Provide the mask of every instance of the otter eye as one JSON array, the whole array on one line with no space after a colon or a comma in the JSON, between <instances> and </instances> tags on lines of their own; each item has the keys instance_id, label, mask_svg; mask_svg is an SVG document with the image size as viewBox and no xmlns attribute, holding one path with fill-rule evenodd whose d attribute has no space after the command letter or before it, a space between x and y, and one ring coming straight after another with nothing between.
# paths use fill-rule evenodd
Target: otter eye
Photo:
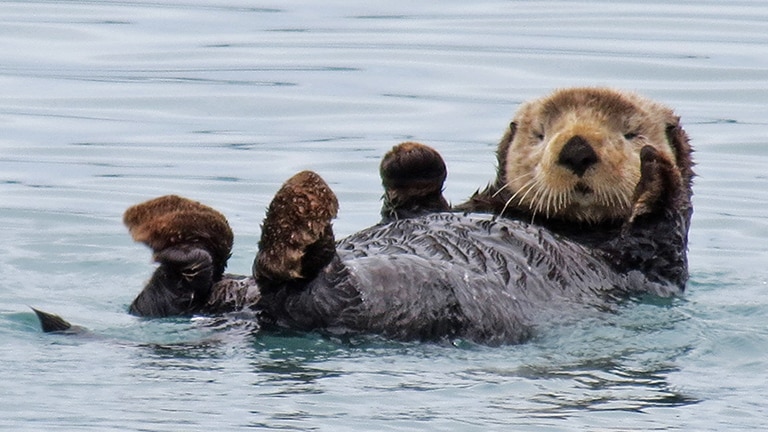
<instances>
[{"instance_id":1,"label":"otter eye","mask_svg":"<svg viewBox=\"0 0 768 432\"><path fill-rule=\"evenodd\" d=\"M632 140L638 136L638 133L634 132L632 132L624 134L624 138L627 140Z\"/></svg>"}]
</instances>

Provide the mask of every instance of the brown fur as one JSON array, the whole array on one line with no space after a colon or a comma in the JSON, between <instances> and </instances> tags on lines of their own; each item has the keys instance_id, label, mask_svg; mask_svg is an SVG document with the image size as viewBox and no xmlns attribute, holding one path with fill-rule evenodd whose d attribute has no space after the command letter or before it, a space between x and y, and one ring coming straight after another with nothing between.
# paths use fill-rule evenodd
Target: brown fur
<instances>
[{"instance_id":1,"label":"brown fur","mask_svg":"<svg viewBox=\"0 0 768 432\"><path fill-rule=\"evenodd\" d=\"M338 202L336 196L320 176L310 171L304 171L295 175L285 182L271 202L264 220L258 253L254 262L253 273L256 278L266 284L288 280L314 277L319 270L328 263L335 252L335 242L330 221L337 216Z\"/></svg>"},{"instance_id":2,"label":"brown fur","mask_svg":"<svg viewBox=\"0 0 768 432\"><path fill-rule=\"evenodd\" d=\"M446 165L437 151L425 145L414 142L403 142L393 147L383 158L380 165L380 173L384 189L383 204L381 215L385 221L417 216L426 213L450 210L450 206L442 194L443 190L443 185L447 175Z\"/></svg>"},{"instance_id":3,"label":"brown fur","mask_svg":"<svg viewBox=\"0 0 768 432\"><path fill-rule=\"evenodd\" d=\"M641 150L648 145L657 151L656 157L665 159L678 168L677 178L688 190L693 176L688 140L679 124L679 120L669 108L635 94L602 88L571 88L557 91L548 96L522 105L498 146L497 157L499 165L495 182L462 205L456 206L458 210L522 215L532 220L553 220L592 224L626 221L636 212L644 212L644 202L652 198L652 189L661 193L660 185L645 185L646 196L636 196L635 190L641 178ZM595 151L596 163L589 165L581 175L562 163L563 148L575 137L579 137Z\"/></svg>"},{"instance_id":4,"label":"brown fur","mask_svg":"<svg viewBox=\"0 0 768 432\"><path fill-rule=\"evenodd\" d=\"M198 245L210 253L218 276L223 272L233 244L233 234L225 217L217 211L198 202L174 195L167 195L132 206L125 211L123 220L134 240L145 244L151 248L156 255L171 247L185 245Z\"/></svg>"},{"instance_id":5,"label":"brown fur","mask_svg":"<svg viewBox=\"0 0 768 432\"><path fill-rule=\"evenodd\" d=\"M125 221L135 239L150 244L160 265L131 306L131 313L142 316L173 316L253 309L259 325L308 330L378 334L401 340L463 339L490 344L522 342L548 317L586 308L612 309L614 300L641 293L668 296L683 292L688 277L687 238L691 215L692 151L685 134L671 110L638 96L605 89L568 89L523 106L499 145L497 181L458 208L473 211L490 211L505 217L482 218L446 212L431 215L430 196L439 197L446 168L438 153L417 143L403 143L385 156L381 172L386 195L410 204L388 208L399 222L378 224L335 243L331 222L338 210L338 200L325 182L313 172L300 172L279 189L268 209L251 278L228 275L217 281L211 269L211 250L223 249L214 243L227 223L220 214L198 203L172 196L144 203L126 211ZM50 329L65 328L63 323L54 323ZM231 233L221 243L231 246Z\"/></svg>"}]
</instances>

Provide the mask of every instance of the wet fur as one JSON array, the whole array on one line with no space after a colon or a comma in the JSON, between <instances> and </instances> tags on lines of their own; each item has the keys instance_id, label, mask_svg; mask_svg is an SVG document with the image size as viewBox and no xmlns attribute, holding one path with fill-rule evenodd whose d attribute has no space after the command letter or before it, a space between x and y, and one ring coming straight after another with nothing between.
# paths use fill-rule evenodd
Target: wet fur
<instances>
[{"instance_id":1,"label":"wet fur","mask_svg":"<svg viewBox=\"0 0 768 432\"><path fill-rule=\"evenodd\" d=\"M447 175L447 168L442 158L438 152L428 146L414 142L405 142L395 146L385 154L380 165L380 174L384 191L381 215L384 222L419 216L425 214L450 210L450 205L443 195L443 185Z\"/></svg>"},{"instance_id":2,"label":"wet fur","mask_svg":"<svg viewBox=\"0 0 768 432\"><path fill-rule=\"evenodd\" d=\"M337 215L338 203L336 197L322 178L312 171L302 171L284 183L271 202L262 226L262 235L253 268L253 274L264 283L275 283L291 280L312 278L329 261L335 250L335 241L330 222Z\"/></svg>"},{"instance_id":3,"label":"wet fur","mask_svg":"<svg viewBox=\"0 0 768 432\"><path fill-rule=\"evenodd\" d=\"M167 195L133 206L125 211L123 221L135 241L144 243L152 249L154 260L160 264L143 290L130 306L130 312L137 315L157 317L192 314L205 304L211 293L212 285L222 279L233 243L233 234L225 217L217 211L201 203L174 195Z\"/></svg>"},{"instance_id":4,"label":"wet fur","mask_svg":"<svg viewBox=\"0 0 768 432\"><path fill-rule=\"evenodd\" d=\"M634 191L640 178L640 152L646 145L655 148L664 159L677 166L688 189L693 175L688 140L679 124L679 120L670 109L635 94L600 88L573 88L558 91L549 96L522 105L499 143L497 151L498 170L496 178L484 191L479 191L466 202L455 207L459 211L502 214L535 222L556 225L562 222L576 226L596 225L617 226L627 220L635 209ZM589 168L581 178L558 163L558 156L570 137L583 136L596 152L600 162ZM583 195L579 190L591 190Z\"/></svg>"},{"instance_id":5,"label":"wet fur","mask_svg":"<svg viewBox=\"0 0 768 432\"><path fill-rule=\"evenodd\" d=\"M499 166L496 181L458 208L463 211L493 213L487 216L432 211L429 205L444 180L440 155L413 143L393 149L382 164L382 177L385 188L384 222L335 243L331 222L339 206L335 196L319 175L302 171L281 186L267 212L252 277L217 276L214 271L228 241L216 242L217 232L198 222L217 218L212 227L229 227L218 212L175 198L139 206L125 215L133 237L151 246L160 266L132 306L133 314L159 316L195 313L223 313L239 309L255 310L263 325L335 333L373 333L400 340L435 340L461 338L484 344L518 343L529 339L539 324L589 311L611 309L617 299L644 293L666 296L681 293L687 280L687 236L691 213L692 159L688 139L671 111L645 99L605 89L570 89L524 106L501 142L497 154ZM559 162L570 138L564 135L578 134L594 148L598 160L578 173ZM537 189L543 184L558 190L572 189L581 181L583 190L599 191L609 179L617 190L604 202L573 199ZM545 168L544 179L532 183L524 174L536 171L536 166ZM531 147L531 137L543 134L545 138ZM178 207L165 205L176 201L182 214L169 217ZM618 184L632 181L631 188Z\"/></svg>"}]
</instances>

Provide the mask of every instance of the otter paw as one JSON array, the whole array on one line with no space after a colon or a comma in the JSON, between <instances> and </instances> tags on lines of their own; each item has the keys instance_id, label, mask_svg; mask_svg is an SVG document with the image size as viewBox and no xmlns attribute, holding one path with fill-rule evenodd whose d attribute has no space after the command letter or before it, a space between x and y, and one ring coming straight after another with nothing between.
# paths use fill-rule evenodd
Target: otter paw
<instances>
[{"instance_id":1,"label":"otter paw","mask_svg":"<svg viewBox=\"0 0 768 432\"><path fill-rule=\"evenodd\" d=\"M184 281L188 287L187 290L198 292L207 286L209 288L213 282L213 260L210 254L205 249L193 247L188 245L182 245L180 246L170 247L154 254L155 261L176 273L181 281Z\"/></svg>"},{"instance_id":2,"label":"otter paw","mask_svg":"<svg viewBox=\"0 0 768 432\"><path fill-rule=\"evenodd\" d=\"M385 219L395 219L416 216L423 213L445 211L451 209L448 203L442 195L443 185L447 175L446 165L438 152L430 147L419 143L411 142L404 142L394 147L386 153L380 165L380 173L385 191L383 198L384 202L381 213Z\"/></svg>"},{"instance_id":3,"label":"otter paw","mask_svg":"<svg viewBox=\"0 0 768 432\"><path fill-rule=\"evenodd\" d=\"M674 202L680 194L682 189L682 178L679 171L672 161L668 160L665 156L652 146L646 146L641 149L640 157L641 161L641 176L634 193L632 212L628 222L634 222L639 217L669 208L674 205Z\"/></svg>"},{"instance_id":4,"label":"otter paw","mask_svg":"<svg viewBox=\"0 0 768 432\"><path fill-rule=\"evenodd\" d=\"M337 215L338 201L332 190L318 174L310 171L303 171L287 180L278 191L269 206L263 223L259 249L253 265L253 274L256 279L265 284L284 282L290 280L312 278L326 265L330 262L335 254L335 242L331 221Z\"/></svg>"},{"instance_id":5,"label":"otter paw","mask_svg":"<svg viewBox=\"0 0 768 432\"><path fill-rule=\"evenodd\" d=\"M157 262L166 249L187 246L201 248L209 253L212 260L215 277L220 277L223 272L230 254L233 243L233 234L225 217L217 211L198 202L174 195L163 196L131 207L124 213L123 220L134 240L145 244L153 250Z\"/></svg>"}]
</instances>

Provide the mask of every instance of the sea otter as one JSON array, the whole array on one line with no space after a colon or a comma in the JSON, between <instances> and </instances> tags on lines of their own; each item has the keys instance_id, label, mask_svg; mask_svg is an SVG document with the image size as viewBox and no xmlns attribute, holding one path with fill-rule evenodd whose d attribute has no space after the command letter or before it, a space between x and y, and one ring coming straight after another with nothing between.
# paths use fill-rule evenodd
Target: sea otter
<instances>
[{"instance_id":1,"label":"sea otter","mask_svg":"<svg viewBox=\"0 0 768 432\"><path fill-rule=\"evenodd\" d=\"M636 294L675 295L683 290L687 279L687 235L691 214L692 159L688 139L671 110L636 95L605 89L565 89L522 106L498 147L498 178L487 188L452 210L441 194L446 168L438 152L417 143L404 143L386 155L380 168L385 192L382 222L336 242L331 224L339 209L336 196L319 175L306 170L295 175L282 186L268 207L251 276L224 275L233 235L223 215L202 204L176 196L161 197L129 208L123 218L133 237L151 247L159 267L130 307L131 313L141 316L213 314L250 309L262 326L342 334L376 334L399 340L431 340L460 339L491 345L524 342L539 325L563 315L611 308L618 300Z\"/></svg>"},{"instance_id":2,"label":"sea otter","mask_svg":"<svg viewBox=\"0 0 768 432\"><path fill-rule=\"evenodd\" d=\"M670 173L670 186L684 189L681 193L668 193L667 198L678 200L663 204L685 218L681 233L686 235L692 212L691 202L693 171L692 151L685 133L672 110L656 102L633 93L603 88L570 88L557 91L546 97L523 104L518 110L497 147L497 173L495 181L453 209L468 212L489 212L542 225L560 234L576 237L581 241L591 244L614 238L619 230L635 218L651 211L650 206L667 187L660 185L646 185L640 188L643 153L655 151L655 157L668 163L677 173Z\"/></svg>"}]
</instances>

